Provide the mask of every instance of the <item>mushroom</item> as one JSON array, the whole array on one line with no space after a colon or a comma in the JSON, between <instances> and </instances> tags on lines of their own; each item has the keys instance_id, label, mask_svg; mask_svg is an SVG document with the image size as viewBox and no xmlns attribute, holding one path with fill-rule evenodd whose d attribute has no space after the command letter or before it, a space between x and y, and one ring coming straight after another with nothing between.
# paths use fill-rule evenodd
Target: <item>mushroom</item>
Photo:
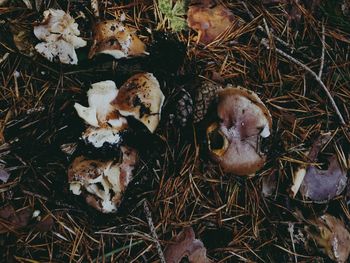
<instances>
[{"instance_id":1,"label":"mushroom","mask_svg":"<svg viewBox=\"0 0 350 263\"><path fill-rule=\"evenodd\" d=\"M78 114L89 126L83 134L82 137L86 143L91 143L94 147L98 148L102 147L106 143L112 145L118 145L121 141L120 133L127 128L127 122L125 118L121 116L117 108L112 103L118 94L118 90L114 82L109 80L110 81L104 81L92 84L92 88L88 92L88 101L89 107L85 107L76 102L74 106Z\"/></svg>"},{"instance_id":2,"label":"mushroom","mask_svg":"<svg viewBox=\"0 0 350 263\"><path fill-rule=\"evenodd\" d=\"M295 197L300 187L300 192L303 198L319 203L326 202L341 194L347 185L347 170L343 168L337 158L336 154L334 154L328 159L329 163L328 168L324 170L320 169L313 165L302 166L297 169L294 175L294 182L291 188L293 197ZM312 162L316 162L318 155L321 150L331 138L331 133L325 133L320 136L313 144L307 158Z\"/></svg>"},{"instance_id":3,"label":"mushroom","mask_svg":"<svg viewBox=\"0 0 350 263\"><path fill-rule=\"evenodd\" d=\"M77 64L78 60L75 49L86 46L86 41L79 37L80 33L78 29L78 25L73 18L62 10L54 9L49 9L44 12L44 18L38 25L34 26L34 33L36 37L44 42L39 43L34 47L38 52L52 62L57 56L61 63L68 64Z\"/></svg>"},{"instance_id":4,"label":"mushroom","mask_svg":"<svg viewBox=\"0 0 350 263\"><path fill-rule=\"evenodd\" d=\"M97 54L107 54L112 56L117 59L128 57L138 56L148 54L145 50L145 45L138 37L133 29L128 26L124 25L121 21L115 20L108 20L106 21L102 21L98 23L94 26L93 33L93 44L90 50L89 54L89 58L93 57Z\"/></svg>"},{"instance_id":5,"label":"mushroom","mask_svg":"<svg viewBox=\"0 0 350 263\"><path fill-rule=\"evenodd\" d=\"M119 90L117 97L112 103L119 111L122 116L132 116L143 123L147 127L149 131L153 133L158 125L160 119L162 106L165 98L160 88L158 80L154 77L152 73L139 73L128 79Z\"/></svg>"},{"instance_id":6,"label":"mushroom","mask_svg":"<svg viewBox=\"0 0 350 263\"><path fill-rule=\"evenodd\" d=\"M218 100L217 113L219 120L210 124L207 129L207 137L210 154L215 161L217 161L224 171L238 175L254 175L256 171L262 168L265 163L266 157L260 150L261 139L269 136L272 123L272 118L267 108L255 93L241 87L235 87L230 86L218 92Z\"/></svg>"},{"instance_id":7,"label":"mushroom","mask_svg":"<svg viewBox=\"0 0 350 263\"><path fill-rule=\"evenodd\" d=\"M341 263L347 262L350 252L350 245L349 247L350 239L350 234L341 220L329 214L325 214L325 215L310 221L310 226L306 226L306 230L311 238L321 247L330 258L336 262Z\"/></svg>"},{"instance_id":8,"label":"mushroom","mask_svg":"<svg viewBox=\"0 0 350 263\"><path fill-rule=\"evenodd\" d=\"M108 213L115 212L120 204L122 199L123 193L132 179L133 171L138 159L137 151L129 147L121 146L122 156L122 162L117 162L114 160L104 161L87 159L83 156L80 156L74 159L68 170L68 181L70 185L70 189L74 195L79 195L84 194L87 204L104 213Z\"/></svg>"},{"instance_id":9,"label":"mushroom","mask_svg":"<svg viewBox=\"0 0 350 263\"><path fill-rule=\"evenodd\" d=\"M128 128L128 122L126 117L131 116L145 125L150 132L154 132L160 120L161 109L164 101L164 96L160 88L159 81L150 73L141 73L135 75L126 81L126 83L118 90L113 81L104 81L92 84L92 88L88 91L88 102L89 106L85 107L76 102L74 106L79 116L89 125L82 135L83 140L87 143L92 145L97 148L103 147L105 144L117 146L122 142L122 135Z\"/></svg>"},{"instance_id":10,"label":"mushroom","mask_svg":"<svg viewBox=\"0 0 350 263\"><path fill-rule=\"evenodd\" d=\"M189 7L187 14L187 22L189 26L193 29L198 32L198 40L204 44L208 44L215 40L217 37L223 33L230 27L234 24L234 16L232 12L228 9L222 5L218 5L212 8L208 3L203 5L193 5Z\"/></svg>"}]
</instances>

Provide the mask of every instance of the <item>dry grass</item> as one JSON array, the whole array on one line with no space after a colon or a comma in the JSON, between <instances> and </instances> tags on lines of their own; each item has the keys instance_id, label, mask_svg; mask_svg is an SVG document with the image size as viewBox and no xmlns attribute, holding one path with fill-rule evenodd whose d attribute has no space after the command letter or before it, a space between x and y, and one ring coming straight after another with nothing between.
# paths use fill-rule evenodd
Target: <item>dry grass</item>
<instances>
[{"instance_id":1,"label":"dry grass","mask_svg":"<svg viewBox=\"0 0 350 263\"><path fill-rule=\"evenodd\" d=\"M183 83L192 93L196 88L193 79L199 79L212 71L220 73L225 82L242 85L257 92L270 110L273 117L273 134L267 143L269 158L265 167L252 180L225 174L207 158L200 135L202 127L190 126L183 130L169 126L165 117L156 133L163 142L163 147L150 158L144 157L119 213L115 215L101 215L86 206L82 200L70 194L66 182L66 172L69 161L59 148L62 143L77 141L83 126L72 108L74 102L84 100L86 91L93 82L108 79L121 83L134 72L140 69L138 60L116 63L111 59L87 61L85 48L79 52L80 66L67 66L51 63L38 56L30 58L17 51L10 33L10 27L29 28L39 17L35 10L28 10L21 1L15 1L12 7L0 7L0 59L4 58L0 65L0 160L11 174L9 182L0 185L0 204L11 204L18 209L27 206L41 211L41 217L50 216L54 222L51 231L37 231L35 218L25 228L0 235L0 259L6 262L159 262L159 255L144 213L143 202L148 201L158 238L163 248L171 238L185 226L192 226L198 238L202 239L208 250L208 256L216 262L321 262L327 258L312 247L307 247L287 230L293 224L295 234L303 231L304 222L301 218L300 211L308 218L326 211L344 219L349 225L350 215L346 197L340 197L326 205L314 205L290 198L288 191L296 165L308 161L304 154L321 131L329 131L334 135L327 151L341 153L340 148L347 154L349 147L350 78L349 55L350 32L333 25L331 19L323 18L326 43L322 80L329 90L347 124L342 126L329 100L317 81L302 68L276 53L275 46L302 62L318 74L321 65L322 51L322 19L313 17L306 9L302 24L292 25L287 21L285 6L263 6L257 1L249 1L248 8L254 17L250 17L241 1L226 1L242 25L237 29L233 28L207 47L196 43L196 32L189 31L176 35L187 46L186 63L175 77L163 73L159 75L166 94L171 94ZM151 43L147 30L167 30L167 25L153 1L121 1L117 4L106 0L100 0L101 16L110 19L125 11L127 21L138 29L146 42ZM46 7L54 6L69 10L76 18L82 10L88 19L77 19L85 38L91 39L89 28L93 20L88 1L44 1ZM269 199L262 196L262 181L265 176L277 176L277 190ZM287 46L264 33L264 21L275 36L287 42ZM262 38L268 38L272 49L266 49L261 43Z\"/></svg>"}]
</instances>

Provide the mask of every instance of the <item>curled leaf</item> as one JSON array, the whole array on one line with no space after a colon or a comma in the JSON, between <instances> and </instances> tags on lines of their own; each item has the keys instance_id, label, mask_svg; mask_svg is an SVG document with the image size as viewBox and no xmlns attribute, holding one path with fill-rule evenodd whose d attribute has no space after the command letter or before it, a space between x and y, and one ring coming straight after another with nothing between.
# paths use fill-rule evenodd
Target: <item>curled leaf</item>
<instances>
[{"instance_id":1,"label":"curled leaf","mask_svg":"<svg viewBox=\"0 0 350 263\"><path fill-rule=\"evenodd\" d=\"M316 219L311 221L311 225L306 227L306 229L309 235L325 252L331 259L339 263L347 262L350 252L350 245L349 247L350 239L350 233L346 228L343 222L337 218L328 214L326 214Z\"/></svg>"},{"instance_id":2,"label":"curled leaf","mask_svg":"<svg viewBox=\"0 0 350 263\"><path fill-rule=\"evenodd\" d=\"M187 14L187 22L188 26L199 33L198 40L204 44L208 44L215 40L218 36L225 32L229 27L233 25L234 21L234 16L232 12L221 4L211 8L206 6L198 5L200 6L194 5L189 7Z\"/></svg>"},{"instance_id":3,"label":"curled leaf","mask_svg":"<svg viewBox=\"0 0 350 263\"><path fill-rule=\"evenodd\" d=\"M167 263L179 263L183 258L187 257L190 263L205 263L210 262L206 255L206 249L201 241L195 238L194 232L192 228L186 228L180 232L175 238L172 239L173 243L167 246L164 252L165 259Z\"/></svg>"}]
</instances>

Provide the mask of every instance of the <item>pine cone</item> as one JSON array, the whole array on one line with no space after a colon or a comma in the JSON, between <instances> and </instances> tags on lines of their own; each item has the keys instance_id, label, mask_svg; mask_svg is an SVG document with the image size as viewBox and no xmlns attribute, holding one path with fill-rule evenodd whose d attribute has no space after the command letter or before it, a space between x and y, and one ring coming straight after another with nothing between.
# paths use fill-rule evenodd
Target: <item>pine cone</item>
<instances>
[{"instance_id":1,"label":"pine cone","mask_svg":"<svg viewBox=\"0 0 350 263\"><path fill-rule=\"evenodd\" d=\"M204 119L204 118L207 113L208 109L211 104L217 97L217 92L223 88L219 85L210 81L205 80L197 90L196 96L195 97L194 110L193 119L194 123L197 123Z\"/></svg>"},{"instance_id":2,"label":"pine cone","mask_svg":"<svg viewBox=\"0 0 350 263\"><path fill-rule=\"evenodd\" d=\"M175 108L173 112L169 114L170 124L180 125L178 126L184 127L187 125L189 120L192 120L193 114L193 101L190 95L186 90L182 88L175 97L175 102L174 104Z\"/></svg>"}]
</instances>

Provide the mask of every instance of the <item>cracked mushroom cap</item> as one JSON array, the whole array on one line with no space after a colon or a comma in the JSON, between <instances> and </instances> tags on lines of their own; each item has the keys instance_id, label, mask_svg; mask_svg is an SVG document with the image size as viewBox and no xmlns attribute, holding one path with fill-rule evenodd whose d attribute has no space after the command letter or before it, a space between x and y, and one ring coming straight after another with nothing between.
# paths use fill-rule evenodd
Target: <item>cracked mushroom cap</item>
<instances>
[{"instance_id":1,"label":"cracked mushroom cap","mask_svg":"<svg viewBox=\"0 0 350 263\"><path fill-rule=\"evenodd\" d=\"M98 148L102 147L105 143L114 145L120 143L121 137L121 132L127 128L127 122L125 118L121 116L117 108L111 104L118 94L118 89L113 81L103 81L91 85L93 86L88 92L88 102L89 106L85 107L76 102L74 106L78 114L89 126L82 135L83 140L87 143L91 143L94 147Z\"/></svg>"},{"instance_id":2,"label":"cracked mushroom cap","mask_svg":"<svg viewBox=\"0 0 350 263\"><path fill-rule=\"evenodd\" d=\"M217 114L220 120L211 124L207 129L207 137L209 146L209 150L214 160L217 161L224 171L238 175L254 175L256 171L262 168L265 163L266 157L260 150L260 140L269 136L272 123L272 118L267 108L255 93L246 89L239 87L236 88L228 87L218 92L218 99Z\"/></svg>"},{"instance_id":3,"label":"cracked mushroom cap","mask_svg":"<svg viewBox=\"0 0 350 263\"><path fill-rule=\"evenodd\" d=\"M120 21L116 20L106 20L108 21L103 21L96 24L93 29L94 35L93 45L92 46L89 53L89 58L93 57L97 54L107 54L112 56L117 59L127 57L138 56L148 54L145 50L145 44L139 39L134 30L129 27L125 25Z\"/></svg>"},{"instance_id":4,"label":"cracked mushroom cap","mask_svg":"<svg viewBox=\"0 0 350 263\"><path fill-rule=\"evenodd\" d=\"M133 171L138 159L138 155L135 149L125 147L120 147L123 155L120 163L112 160L108 161L104 161L87 159L83 156L79 156L73 161L68 170L68 180L72 193L76 195L83 195L89 205L104 213L111 213L116 211L122 200L123 194L129 183L133 178Z\"/></svg>"},{"instance_id":5,"label":"cracked mushroom cap","mask_svg":"<svg viewBox=\"0 0 350 263\"><path fill-rule=\"evenodd\" d=\"M122 116L132 116L143 123L149 130L149 131L153 133L157 127L160 120L162 106L165 98L160 88L158 80L154 77L152 73L139 73L130 78L122 85L116 98L113 102L112 105L116 107Z\"/></svg>"},{"instance_id":6,"label":"cracked mushroom cap","mask_svg":"<svg viewBox=\"0 0 350 263\"><path fill-rule=\"evenodd\" d=\"M62 10L56 9L49 9L44 12L44 18L38 25L34 26L34 35L40 40L44 41L36 45L35 48L38 52L52 62L55 58L59 58L61 63L70 64L77 64L78 60L75 49L86 46L87 42L80 37L79 38L80 32L78 29L78 25L73 18Z\"/></svg>"}]
</instances>

